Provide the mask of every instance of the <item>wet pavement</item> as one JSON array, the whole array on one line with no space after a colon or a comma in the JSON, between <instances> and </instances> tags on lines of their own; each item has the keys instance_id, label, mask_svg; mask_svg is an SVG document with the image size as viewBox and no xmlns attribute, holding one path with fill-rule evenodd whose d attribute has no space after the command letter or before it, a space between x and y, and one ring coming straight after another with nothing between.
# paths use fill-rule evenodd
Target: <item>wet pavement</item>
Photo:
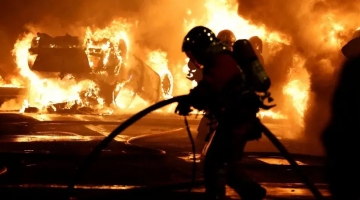
<instances>
[{"instance_id":1,"label":"wet pavement","mask_svg":"<svg viewBox=\"0 0 360 200\"><path fill-rule=\"evenodd\" d=\"M49 114L8 114L0 114L0 123L15 123L11 125L2 126L2 130L0 130L0 142L5 142L15 138L16 141L27 141L48 140L76 140L96 138L101 138L106 136L120 124L132 115L112 115L108 116L86 115L71 115ZM131 140L133 144L135 141L147 145L159 145L163 144L170 148L175 147L180 145L184 147L189 145L188 139L183 122L183 118L175 115L150 114L137 122L128 128L115 139L119 141L124 141ZM278 136L279 140L283 142L290 152L296 153L316 155L322 155L323 153L318 137L308 138L306 140L300 139L292 139L286 138L287 129L291 128L285 124L273 122L269 123L264 122L266 126ZM260 141L249 142L246 149L248 151L277 151L264 136ZM194 138L197 133L196 129L201 117L190 117L188 118ZM165 146L160 147L165 149Z\"/></svg>"},{"instance_id":2,"label":"wet pavement","mask_svg":"<svg viewBox=\"0 0 360 200\"><path fill-rule=\"evenodd\" d=\"M0 152L29 149L55 149L70 153L74 149L81 149L85 155L95 145L121 123L128 119L130 115L102 116L88 115L32 114L0 113L2 128L0 132ZM109 153L126 151L131 156L132 152L139 151L147 151L151 154L152 149L166 152L167 165L179 168L176 172L190 171L191 165L183 164L192 162L190 143L183 122L183 118L175 115L151 114L131 126L115 139L116 143L110 145L108 149ZM297 196L297 199L305 199L312 196L307 189L298 184L299 180L290 180L291 184L286 185L287 179L280 184L277 176L284 176L288 170L288 163L284 159L274 156L261 156L265 152L278 152L265 137L258 141L250 142L246 148L249 157L245 158L247 165L253 176L257 176L268 190L270 199L285 198ZM283 134L288 127L281 123L271 122L266 124L278 137L292 153L312 155L322 155L322 149L316 138L304 140L297 140L286 138ZM306 157L306 159L297 159L298 164L306 167L310 166L309 173L315 175L319 169L315 168L322 164L311 158ZM147 155L147 173L152 173L155 177L155 171L164 170L164 174L167 169L149 163L153 159L159 159ZM117 174L123 176L129 170L141 172L140 160L136 160L140 163L129 166L119 166L124 172ZM200 118L189 117L189 123L194 136ZM277 168L271 173L258 175L261 170L269 170L276 166L282 166L284 171L280 173ZM145 149L130 149L125 144L138 146ZM187 175L178 175L174 179L190 179ZM326 186L321 185L323 194L328 196ZM228 190L228 195L236 199L234 191ZM41 168L45 169L55 164L48 163ZM196 192L202 191L204 188L196 188ZM322 178L314 178L318 183ZM124 150L125 146L129 150ZM133 159L143 159L138 157Z\"/></svg>"},{"instance_id":3,"label":"wet pavement","mask_svg":"<svg viewBox=\"0 0 360 200\"><path fill-rule=\"evenodd\" d=\"M39 114L0 114L1 124L4 124L0 132L0 142L8 142L12 139L17 142L35 141L37 137L41 141L45 141L48 139L52 141L68 139L75 139L73 140L89 137L95 138L97 137L102 138L106 136L120 124L127 119L130 115L118 116L75 115ZM152 134L179 130L179 128L183 128L181 121L171 120L164 124L153 118L147 118L141 120L125 130L116 140L121 141L125 141L130 138L141 135ZM29 141L25 139L29 137Z\"/></svg>"}]
</instances>

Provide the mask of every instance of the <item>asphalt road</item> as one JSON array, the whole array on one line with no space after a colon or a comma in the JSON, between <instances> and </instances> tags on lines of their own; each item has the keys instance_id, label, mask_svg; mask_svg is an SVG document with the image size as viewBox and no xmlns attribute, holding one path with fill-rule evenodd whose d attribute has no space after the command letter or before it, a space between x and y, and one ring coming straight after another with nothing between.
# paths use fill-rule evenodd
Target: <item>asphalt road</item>
<instances>
[{"instance_id":1,"label":"asphalt road","mask_svg":"<svg viewBox=\"0 0 360 200\"><path fill-rule=\"evenodd\" d=\"M130 117L127 115L98 116L92 115L69 115L47 114L29 114L7 113L0 113L0 123L8 123L11 125L2 126L0 133L0 143L19 143L23 142L27 143L35 141L60 141L64 140L71 141L88 140L94 138L100 139L106 136L120 124ZM177 155L185 160L191 161L191 157L187 156L191 153L191 148L184 125L183 118L175 115L151 114L140 120L130 127L115 139L119 142L129 143L163 150ZM277 135L279 140L286 146L291 153L314 155L322 155L322 149L317 137L304 139L292 139L284 133L289 133L291 127L281 122L272 121L264 124ZM269 192L283 197L293 195L312 196L306 189L280 186L275 184L263 183ZM259 141L249 142L246 148L246 152L278 152L267 139L263 137ZM259 158L257 161L272 165L288 165L283 159L263 159ZM199 124L200 118L189 117L189 123L192 131L195 137L197 124ZM0 150L5 151L10 146L1 145ZM327 196L329 194L325 188L322 192ZM229 190L229 195L234 197L234 192ZM56 123L54 122L66 122L66 125ZM306 165L305 163L298 161L299 164ZM37 124L35 127L28 124ZM203 191L200 187L198 190Z\"/></svg>"},{"instance_id":2,"label":"asphalt road","mask_svg":"<svg viewBox=\"0 0 360 200\"><path fill-rule=\"evenodd\" d=\"M0 119L2 123L11 122L33 122L37 123L46 122L65 122L70 123L65 126L60 124L50 124L45 123L32 128L34 133L30 135L23 135L22 132L27 132L30 127L12 126L3 126L0 132L0 142L14 139L16 137L17 141L50 140L74 139L84 137L102 137L106 136L120 124L130 117L130 115L113 115L107 116L85 115L34 114L25 114L10 113L6 114L0 114ZM133 143L140 143L147 146L155 146L158 148L166 148L163 150L176 150L179 145L182 149L187 148L190 150L189 142L183 118L172 114L156 114L154 113L147 116L135 123L118 136L115 140L124 142L129 140ZM274 121L268 122L264 121L264 123L278 138L288 149L291 153L317 155L323 155L323 150L320 142L318 136L311 138L302 139L298 138L293 138L291 131L291 125L287 125L286 122L280 122ZM277 152L274 146L264 137L257 141L249 142L246 147L246 151L257 152ZM189 122L192 133L195 137L197 133L196 129L201 118L188 117Z\"/></svg>"}]
</instances>

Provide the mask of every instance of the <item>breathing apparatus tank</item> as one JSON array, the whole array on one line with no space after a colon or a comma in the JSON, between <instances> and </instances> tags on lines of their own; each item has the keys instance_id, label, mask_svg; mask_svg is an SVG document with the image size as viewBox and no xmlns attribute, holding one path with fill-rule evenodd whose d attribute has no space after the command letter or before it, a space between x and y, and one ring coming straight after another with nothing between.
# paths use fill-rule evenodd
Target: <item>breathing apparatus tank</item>
<instances>
[{"instance_id":1,"label":"breathing apparatus tank","mask_svg":"<svg viewBox=\"0 0 360 200\"><path fill-rule=\"evenodd\" d=\"M248 85L252 85L255 91L263 93L268 91L271 85L271 81L259 59L254 49L249 40L245 39L241 39L236 41L233 46L233 53L234 57L238 63L241 67L245 74Z\"/></svg>"}]
</instances>

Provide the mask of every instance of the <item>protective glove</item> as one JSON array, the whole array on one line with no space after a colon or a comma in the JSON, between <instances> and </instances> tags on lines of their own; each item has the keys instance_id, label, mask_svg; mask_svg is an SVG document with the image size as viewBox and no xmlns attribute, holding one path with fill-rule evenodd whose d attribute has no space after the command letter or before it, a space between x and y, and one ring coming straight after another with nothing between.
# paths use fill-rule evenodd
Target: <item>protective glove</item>
<instances>
[{"instance_id":1,"label":"protective glove","mask_svg":"<svg viewBox=\"0 0 360 200\"><path fill-rule=\"evenodd\" d=\"M191 111L192 113L191 105L187 102L179 102L178 105L175 110L175 113L183 116L188 116Z\"/></svg>"}]
</instances>

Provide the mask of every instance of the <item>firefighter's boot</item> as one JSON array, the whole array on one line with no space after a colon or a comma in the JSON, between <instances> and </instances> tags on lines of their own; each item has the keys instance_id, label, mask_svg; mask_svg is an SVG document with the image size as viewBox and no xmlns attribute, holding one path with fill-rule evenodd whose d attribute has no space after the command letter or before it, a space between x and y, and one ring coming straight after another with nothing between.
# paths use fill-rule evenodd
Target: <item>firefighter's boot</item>
<instances>
[{"instance_id":1,"label":"firefighter's boot","mask_svg":"<svg viewBox=\"0 0 360 200\"><path fill-rule=\"evenodd\" d=\"M234 171L230 169L229 171L228 169L227 183L231 188L235 190L242 200L263 200L266 196L266 189L256 182L248 177L245 173L239 170Z\"/></svg>"}]
</instances>

